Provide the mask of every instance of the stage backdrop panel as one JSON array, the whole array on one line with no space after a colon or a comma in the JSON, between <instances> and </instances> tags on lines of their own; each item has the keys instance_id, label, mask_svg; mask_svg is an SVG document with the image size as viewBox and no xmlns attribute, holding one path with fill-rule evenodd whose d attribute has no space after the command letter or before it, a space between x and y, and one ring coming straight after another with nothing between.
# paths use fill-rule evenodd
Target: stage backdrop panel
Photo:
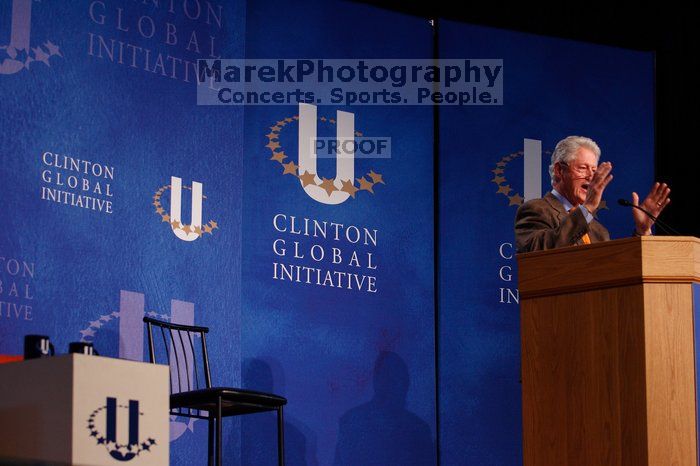
<instances>
[{"instance_id":1,"label":"stage backdrop panel","mask_svg":"<svg viewBox=\"0 0 700 466\"><path fill-rule=\"evenodd\" d=\"M289 398L286 421L288 464L354 465L435 464L435 415L434 352L432 107L342 106L305 107L300 121L300 106L247 106L245 128L242 256L243 260L241 329L244 384L250 388L273 390ZM255 1L247 5L246 58L429 58L431 54L431 29L427 20L404 16L360 4L316 1L292 2ZM391 137L391 158L355 158L353 184L359 190L336 205L324 203L331 197L320 188L305 190L294 166L299 164L298 125L317 125L319 137L335 137L341 110L353 114L355 131L368 137ZM273 418L257 420L243 419L243 465L272 464L274 452L260 439L274 440ZM317 176L332 179L336 176L336 158L318 158ZM351 289L326 280L326 273L351 273ZM323 239L314 222L328 229ZM313 269L301 271L301 281L297 281L297 266ZM292 278L284 274L291 268Z\"/></svg>"},{"instance_id":2,"label":"stage backdrop panel","mask_svg":"<svg viewBox=\"0 0 700 466\"><path fill-rule=\"evenodd\" d=\"M66 353L69 341L92 341L101 354L142 360L146 349L142 319L145 313L166 319L212 326L209 345L216 385L240 384L240 281L240 248L242 109L197 107L194 62L212 55L243 56L244 2L219 2L47 1L16 0L0 2L0 156L0 354L21 354L23 334L49 334L59 353ZM206 422L175 419L171 423L171 464L187 464L206 457ZM226 445L228 457L238 456L236 444ZM155 448L168 448L168 438L157 438ZM173 203L174 193L181 196L180 213Z\"/></svg>"},{"instance_id":3,"label":"stage backdrop panel","mask_svg":"<svg viewBox=\"0 0 700 466\"><path fill-rule=\"evenodd\" d=\"M650 54L443 21L439 27L440 58L498 58L504 60L504 101L500 107L440 107L439 196L439 403L441 463L452 465L504 465L521 463L520 338L518 296L513 243L513 219L526 190L538 197L551 188L547 167L556 142L569 135L585 135L597 141L602 150L602 161L612 161L615 178L605 193L606 206L597 214L614 238L629 236L634 229L630 212L615 204L619 197L629 198L633 190L647 194L653 178L653 58ZM531 170L525 180L526 165Z\"/></svg>"},{"instance_id":4,"label":"stage backdrop panel","mask_svg":"<svg viewBox=\"0 0 700 466\"><path fill-rule=\"evenodd\" d=\"M315 106L197 107L194 62L199 58L431 58L433 33L428 21L349 2L196 1L178 2L87 0L72 2L15 0L0 3L0 218L0 354L21 354L23 334L49 334L61 353L71 341L93 341L102 354L139 360L145 356L143 314L211 326L209 345L216 385L238 385L277 392L290 398L286 421L288 464L435 464L436 456L433 163L433 108L401 106ZM616 173L600 217L616 238L632 232L631 215L612 204L615 199L648 189L652 176L652 63L650 55L444 22L440 31L441 57L504 59L505 97L502 107L440 107L440 308L439 348L440 438L443 464L517 464L520 460L519 332L512 220L525 192L547 190L546 161L558 139L574 132L596 138ZM298 125L316 126L320 136L335 137L339 122L352 116L355 134L391 138L391 158L355 158L352 195L335 204L324 202L331 196L299 178ZM260 415L226 425L225 455L234 464L274 464L274 418ZM171 420L172 465L203 461L207 436L203 421ZM336 160L317 159L318 176L334 178ZM524 176L525 151L529 167L542 176ZM167 439L157 439L157 447L167 448Z\"/></svg>"}]
</instances>

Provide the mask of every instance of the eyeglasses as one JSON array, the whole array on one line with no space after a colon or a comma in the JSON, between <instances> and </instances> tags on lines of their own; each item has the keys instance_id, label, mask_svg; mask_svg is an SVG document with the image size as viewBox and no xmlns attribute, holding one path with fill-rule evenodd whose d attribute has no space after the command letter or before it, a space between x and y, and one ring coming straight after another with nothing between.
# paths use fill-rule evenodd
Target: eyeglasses
<instances>
[{"instance_id":1,"label":"eyeglasses","mask_svg":"<svg viewBox=\"0 0 700 466\"><path fill-rule=\"evenodd\" d=\"M597 170L597 166L581 165L575 166L570 166L564 162L559 162L560 165L570 168L573 173L580 176L585 177L589 175L593 175Z\"/></svg>"}]
</instances>

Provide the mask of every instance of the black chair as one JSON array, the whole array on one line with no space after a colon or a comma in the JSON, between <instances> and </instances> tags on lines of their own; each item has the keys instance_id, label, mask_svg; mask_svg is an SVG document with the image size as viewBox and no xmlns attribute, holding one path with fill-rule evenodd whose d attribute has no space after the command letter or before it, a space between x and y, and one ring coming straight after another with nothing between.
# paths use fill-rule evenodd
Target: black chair
<instances>
[{"instance_id":1,"label":"black chair","mask_svg":"<svg viewBox=\"0 0 700 466\"><path fill-rule=\"evenodd\" d=\"M277 435L278 465L284 465L284 436L283 407L288 401L284 398L273 394L226 387L212 387L206 343L207 327L183 325L161 321L148 317L143 317L147 327L149 350L149 359L151 363L157 363L156 354L162 356L161 363L165 360L170 367L170 414L174 415L208 420L208 464L222 465L222 417L270 411L277 411ZM156 351L154 343L153 327L159 327L163 346ZM194 343L195 338L201 338L201 345Z\"/></svg>"}]
</instances>

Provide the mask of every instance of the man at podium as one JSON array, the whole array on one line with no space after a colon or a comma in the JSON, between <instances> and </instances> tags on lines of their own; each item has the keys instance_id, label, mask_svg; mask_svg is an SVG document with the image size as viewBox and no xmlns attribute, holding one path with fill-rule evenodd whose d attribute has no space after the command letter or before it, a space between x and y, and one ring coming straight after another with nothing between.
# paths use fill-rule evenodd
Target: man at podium
<instances>
[{"instance_id":1,"label":"man at podium","mask_svg":"<svg viewBox=\"0 0 700 466\"><path fill-rule=\"evenodd\" d=\"M553 189L542 198L530 200L521 205L516 214L515 223L516 249L519 253L597 242L610 240L609 231L594 218L601 201L604 190L612 180L612 163L604 162L598 165L601 151L596 142L587 137L569 136L560 141L553 152L549 169ZM652 187L648 195L640 205L638 193L632 193L632 204L641 207L656 218L670 201L670 188L664 183L657 182ZM640 210L633 207L632 211L635 227L634 233L639 236L650 235L654 220Z\"/></svg>"}]
</instances>

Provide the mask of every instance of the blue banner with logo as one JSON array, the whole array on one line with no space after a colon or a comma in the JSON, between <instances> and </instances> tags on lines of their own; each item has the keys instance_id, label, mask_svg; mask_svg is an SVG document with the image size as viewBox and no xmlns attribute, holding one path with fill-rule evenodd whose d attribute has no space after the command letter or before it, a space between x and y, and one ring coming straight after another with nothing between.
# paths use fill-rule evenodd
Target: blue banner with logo
<instances>
[{"instance_id":1,"label":"blue banner with logo","mask_svg":"<svg viewBox=\"0 0 700 466\"><path fill-rule=\"evenodd\" d=\"M244 159L241 335L244 382L248 388L277 391L290 399L286 412L287 464L382 464L423 465L435 463L435 416L433 278L433 214L432 107L326 105L315 102L298 106L246 106ZM312 1L301 4L268 1L249 3L247 13L246 58L272 58L381 59L430 57L432 29L427 21L352 3ZM274 463L274 419L242 419L243 463L253 465ZM344 134L376 144L369 153L358 148L350 162L327 152L325 143L309 150L307 139L314 131L319 140L334 141Z\"/></svg>"},{"instance_id":2,"label":"blue banner with logo","mask_svg":"<svg viewBox=\"0 0 700 466\"><path fill-rule=\"evenodd\" d=\"M613 239L631 235L634 226L630 212L616 204L618 198L630 199L632 190L646 196L653 179L653 58L651 54L461 24L447 21L440 25L440 58L486 57L503 59L504 99L501 106L440 107L440 187L439 301L440 329L439 363L441 454L442 464L516 465L522 462L519 312L513 226L516 211L527 191L540 196L552 188L547 170L555 143L569 135L583 135L594 139L602 149L601 161L612 161L614 179L604 193L605 207L598 213L599 219L610 231Z\"/></svg>"},{"instance_id":3,"label":"blue banner with logo","mask_svg":"<svg viewBox=\"0 0 700 466\"><path fill-rule=\"evenodd\" d=\"M0 354L21 354L24 334L48 334L58 353L67 353L69 341L91 341L102 355L141 360L146 353L143 315L211 326L209 348L215 385L240 385L240 329L239 281L232 279L240 274L242 108L204 108L196 105L195 60L212 56L242 56L245 6L242 2L130 2L111 0L70 2L15 0L0 2L0 114L2 162L0 176ZM190 464L193 458L206 458L206 422L174 417L171 423L171 464ZM228 457L236 455L236 444L226 443ZM158 438L156 448L169 448L168 439Z\"/></svg>"}]
</instances>

